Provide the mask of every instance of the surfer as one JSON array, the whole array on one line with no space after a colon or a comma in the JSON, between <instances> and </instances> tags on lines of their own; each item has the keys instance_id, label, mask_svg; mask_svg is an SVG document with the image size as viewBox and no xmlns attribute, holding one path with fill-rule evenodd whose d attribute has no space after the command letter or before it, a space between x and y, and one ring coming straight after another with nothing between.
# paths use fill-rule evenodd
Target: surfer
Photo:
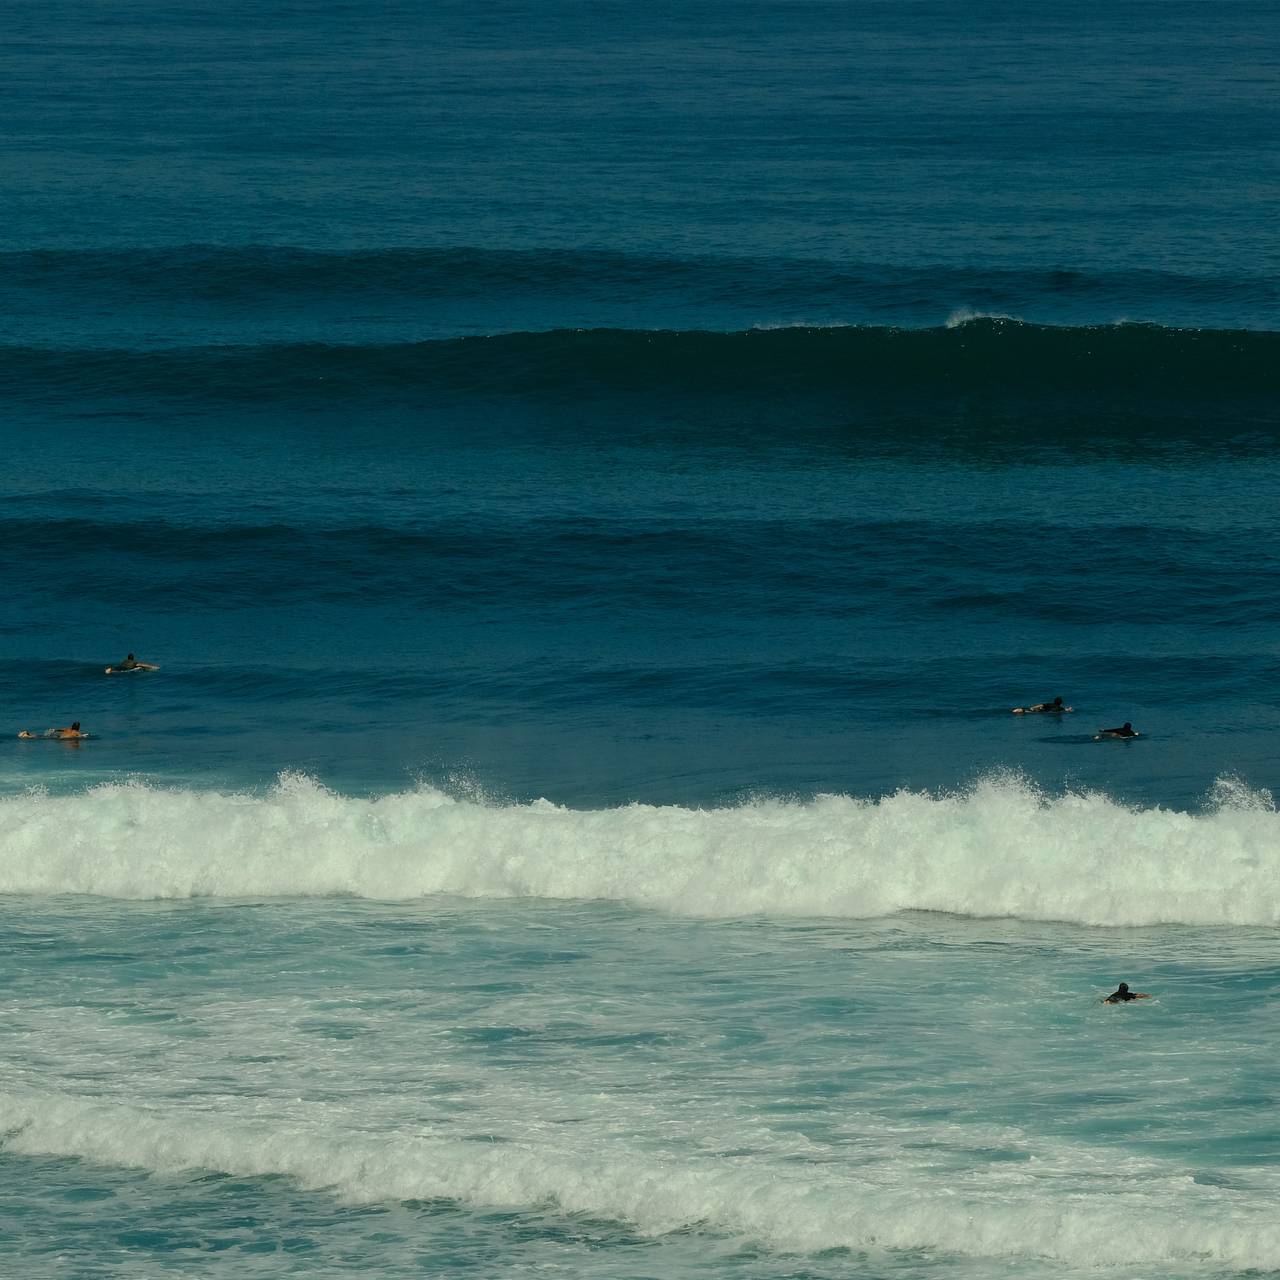
<instances>
[{"instance_id":1,"label":"surfer","mask_svg":"<svg viewBox=\"0 0 1280 1280\"><path fill-rule=\"evenodd\" d=\"M52 728L39 735L26 730L21 731L18 736L23 739L35 739L39 738L69 740L85 738L89 735L81 731L80 722L72 722L69 727L57 728Z\"/></svg>"},{"instance_id":2,"label":"surfer","mask_svg":"<svg viewBox=\"0 0 1280 1280\"><path fill-rule=\"evenodd\" d=\"M1017 707L1013 709L1013 714L1050 713L1062 713L1071 712L1074 708L1064 705L1062 697L1055 697L1052 701L1039 703L1024 707Z\"/></svg>"},{"instance_id":3,"label":"surfer","mask_svg":"<svg viewBox=\"0 0 1280 1280\"><path fill-rule=\"evenodd\" d=\"M1100 740L1105 738L1130 739L1140 736L1138 732L1134 730L1130 722L1125 722L1121 727L1099 730L1095 736L1095 740Z\"/></svg>"},{"instance_id":4,"label":"surfer","mask_svg":"<svg viewBox=\"0 0 1280 1280\"><path fill-rule=\"evenodd\" d=\"M106 674L115 674L142 671L153 671L158 670L157 665L137 660L133 653L129 653L125 660L113 666L106 668Z\"/></svg>"},{"instance_id":5,"label":"surfer","mask_svg":"<svg viewBox=\"0 0 1280 1280\"><path fill-rule=\"evenodd\" d=\"M1133 993L1126 982L1121 982L1117 990L1103 999L1102 1003L1116 1004L1139 999L1152 998L1149 993Z\"/></svg>"}]
</instances>

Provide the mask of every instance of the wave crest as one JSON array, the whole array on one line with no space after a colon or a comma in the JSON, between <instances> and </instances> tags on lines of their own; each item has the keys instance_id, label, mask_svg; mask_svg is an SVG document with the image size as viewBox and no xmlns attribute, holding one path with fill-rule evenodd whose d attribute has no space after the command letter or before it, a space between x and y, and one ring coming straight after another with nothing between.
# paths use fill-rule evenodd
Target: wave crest
<instances>
[{"instance_id":1,"label":"wave crest","mask_svg":"<svg viewBox=\"0 0 1280 1280\"><path fill-rule=\"evenodd\" d=\"M341 796L301 775L285 775L267 794L235 794L111 784L68 797L29 793L0 800L0 893L83 894L123 899L346 895L394 901L429 895L607 900L709 918L759 914L867 918L914 910L1124 927L1167 923L1275 926L1280 920L1280 818L1267 796L1220 782L1215 807L1203 814L1132 808L1095 793L1049 799L1020 779L988 779L962 795L901 792L874 801L831 795L804 802L763 799L721 810L644 805L598 810L572 810L543 800L514 806L453 798L432 787L370 799Z\"/></svg>"}]
</instances>

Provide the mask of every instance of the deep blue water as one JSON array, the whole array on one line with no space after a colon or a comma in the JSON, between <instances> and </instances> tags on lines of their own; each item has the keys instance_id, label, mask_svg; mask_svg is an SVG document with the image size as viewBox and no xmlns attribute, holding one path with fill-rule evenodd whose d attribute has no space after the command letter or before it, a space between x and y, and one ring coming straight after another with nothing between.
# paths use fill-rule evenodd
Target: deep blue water
<instances>
[{"instance_id":1,"label":"deep blue water","mask_svg":"<svg viewBox=\"0 0 1280 1280\"><path fill-rule=\"evenodd\" d=\"M1280 922L1280 821L1274 811L1280 702L1280 12L1256 0L1070 5L800 0L658 4L14 3L0 56L0 966L1 1242L29 1276L544 1274L781 1276L1214 1275L1277 1269L1275 929ZM1158 998L1133 1010L1094 1003L1125 976ZM15 736L77 720L93 737L71 744ZM1008 712L1059 694L1076 709L1061 719ZM161 670L107 678L129 650ZM1137 742L1095 742L1096 730L1129 720ZM1117 1237L1116 1208L1145 1226Z\"/></svg>"}]
</instances>

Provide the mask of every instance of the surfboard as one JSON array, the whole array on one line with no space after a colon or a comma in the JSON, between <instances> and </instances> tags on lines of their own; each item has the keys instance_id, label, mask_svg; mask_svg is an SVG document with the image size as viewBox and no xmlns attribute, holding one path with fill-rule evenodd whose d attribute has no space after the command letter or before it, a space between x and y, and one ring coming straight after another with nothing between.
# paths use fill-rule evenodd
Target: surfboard
<instances>
[{"instance_id":1,"label":"surfboard","mask_svg":"<svg viewBox=\"0 0 1280 1280\"><path fill-rule=\"evenodd\" d=\"M1101 731L1094 735L1094 741L1112 740L1125 741L1129 741L1141 736L1141 734L1136 732L1129 735Z\"/></svg>"},{"instance_id":2,"label":"surfboard","mask_svg":"<svg viewBox=\"0 0 1280 1280\"><path fill-rule=\"evenodd\" d=\"M1073 708L1068 706L1050 708L1043 711L1037 711L1035 707L1016 707L1012 709L1012 714L1059 714L1073 711Z\"/></svg>"},{"instance_id":3,"label":"surfboard","mask_svg":"<svg viewBox=\"0 0 1280 1280\"><path fill-rule=\"evenodd\" d=\"M141 671L155 671L160 669L158 665L140 662L129 668L110 666L105 669L105 674L130 674Z\"/></svg>"},{"instance_id":4,"label":"surfboard","mask_svg":"<svg viewBox=\"0 0 1280 1280\"><path fill-rule=\"evenodd\" d=\"M61 736L55 733L47 731L43 733L33 733L25 730L19 732L17 737L22 740L61 741L81 741L89 738L93 735L81 733L75 735Z\"/></svg>"}]
</instances>

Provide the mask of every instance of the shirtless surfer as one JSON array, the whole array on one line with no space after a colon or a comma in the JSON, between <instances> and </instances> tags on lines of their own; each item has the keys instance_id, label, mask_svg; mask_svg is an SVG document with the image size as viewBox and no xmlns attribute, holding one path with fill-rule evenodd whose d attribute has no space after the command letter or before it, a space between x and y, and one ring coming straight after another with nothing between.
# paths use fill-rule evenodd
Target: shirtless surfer
<instances>
[{"instance_id":1,"label":"shirtless surfer","mask_svg":"<svg viewBox=\"0 0 1280 1280\"><path fill-rule=\"evenodd\" d=\"M1056 697L1052 701L1035 704L1024 707L1016 707L1012 709L1013 714L1054 713L1064 713L1073 711L1072 707L1064 705L1062 697Z\"/></svg>"},{"instance_id":2,"label":"shirtless surfer","mask_svg":"<svg viewBox=\"0 0 1280 1280\"><path fill-rule=\"evenodd\" d=\"M1114 1004L1122 1003L1134 1000L1152 998L1149 993L1136 993L1131 991L1127 983L1121 982L1117 990L1102 1000L1103 1003Z\"/></svg>"},{"instance_id":3,"label":"shirtless surfer","mask_svg":"<svg viewBox=\"0 0 1280 1280\"><path fill-rule=\"evenodd\" d=\"M51 728L39 734L26 730L21 731L17 736L21 739L43 739L74 740L90 737L81 730L79 721L72 723L69 727L57 728Z\"/></svg>"}]
</instances>

